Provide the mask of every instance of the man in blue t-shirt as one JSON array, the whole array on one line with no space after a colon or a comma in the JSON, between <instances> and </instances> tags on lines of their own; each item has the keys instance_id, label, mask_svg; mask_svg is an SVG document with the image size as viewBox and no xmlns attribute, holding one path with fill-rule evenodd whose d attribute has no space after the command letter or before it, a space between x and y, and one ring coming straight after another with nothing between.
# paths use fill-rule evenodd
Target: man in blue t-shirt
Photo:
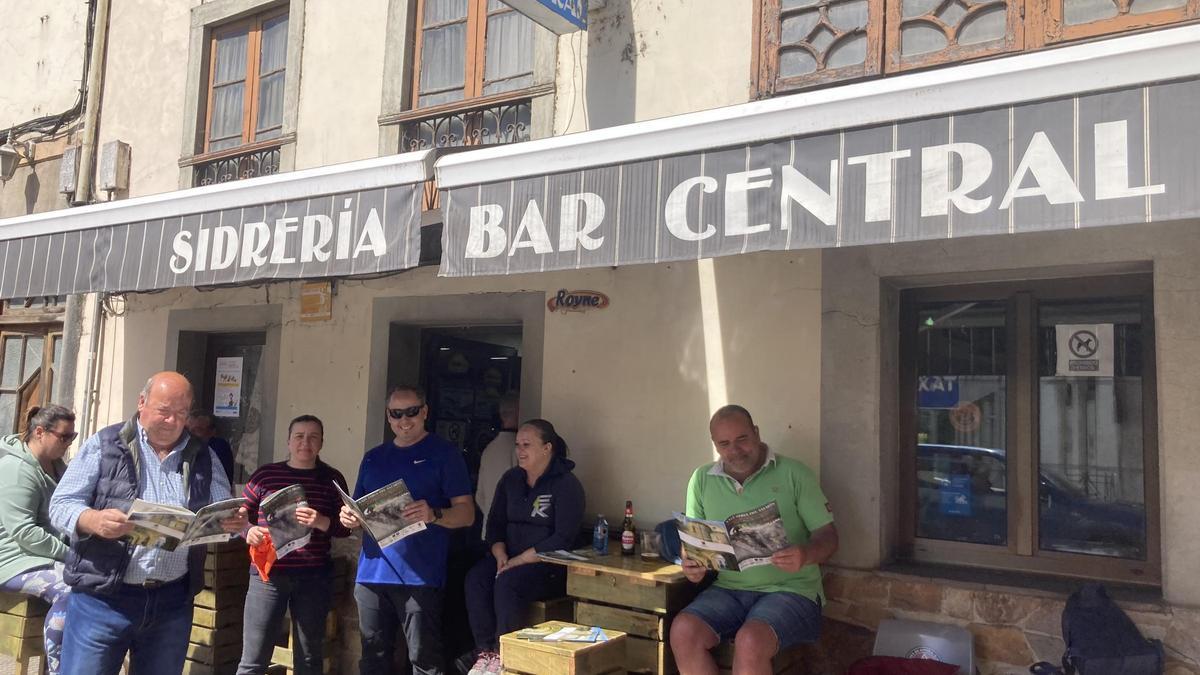
<instances>
[{"instance_id":1,"label":"man in blue t-shirt","mask_svg":"<svg viewBox=\"0 0 1200 675\"><path fill-rule=\"evenodd\" d=\"M401 513L406 522L424 521L429 527L381 549L369 535L364 537L354 593L358 605L362 646L359 672L364 675L391 672L395 632L402 626L414 675L442 675L444 667L441 639L443 597L450 529L469 527L475 518L470 478L462 454L455 446L425 430L428 408L424 391L414 386L397 386L388 394L386 414L395 439L369 450L361 462L353 497L359 498L403 478L414 500ZM350 529L362 526L349 508L342 507L339 520Z\"/></svg>"}]
</instances>

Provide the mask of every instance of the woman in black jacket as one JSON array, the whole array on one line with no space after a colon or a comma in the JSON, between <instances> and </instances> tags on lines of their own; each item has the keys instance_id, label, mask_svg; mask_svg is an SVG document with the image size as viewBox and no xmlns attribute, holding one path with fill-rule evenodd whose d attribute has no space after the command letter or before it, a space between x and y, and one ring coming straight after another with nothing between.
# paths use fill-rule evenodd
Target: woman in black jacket
<instances>
[{"instance_id":1,"label":"woman in black jacket","mask_svg":"<svg viewBox=\"0 0 1200 675\"><path fill-rule=\"evenodd\" d=\"M574 462L567 458L567 446L549 421L534 419L521 424L516 435L517 466L505 473L498 482L486 526L486 540L490 553L472 568L466 579L467 609L478 654L469 675L500 673L500 660L497 652L498 636L517 629L527 605L535 601L560 596L565 593L565 567L539 561L537 553L571 548L579 533L584 514L584 490L573 472Z\"/></svg>"}]
</instances>

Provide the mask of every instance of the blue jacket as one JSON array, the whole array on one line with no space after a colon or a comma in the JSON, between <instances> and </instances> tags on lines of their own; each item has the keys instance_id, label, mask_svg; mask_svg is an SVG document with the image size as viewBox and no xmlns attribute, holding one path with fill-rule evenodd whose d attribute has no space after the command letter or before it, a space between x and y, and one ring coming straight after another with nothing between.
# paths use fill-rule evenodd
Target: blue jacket
<instances>
[{"instance_id":1,"label":"blue jacket","mask_svg":"<svg viewBox=\"0 0 1200 675\"><path fill-rule=\"evenodd\" d=\"M582 485L572 472L575 465L570 459L556 457L533 487L528 487L526 470L518 466L504 473L497 485L487 524L486 540L489 547L498 542L504 542L508 555L515 556L531 547L540 552L562 549L570 549L579 535L584 515L585 497Z\"/></svg>"},{"instance_id":2,"label":"blue jacket","mask_svg":"<svg viewBox=\"0 0 1200 675\"><path fill-rule=\"evenodd\" d=\"M110 508L125 510L141 492L138 466L140 459L135 418L124 423L106 427L98 433L101 443L99 478L92 494L91 507L98 510ZM68 551L63 578L75 590L100 595L115 595L121 588L133 545L124 540L110 540L94 536L77 537ZM188 508L195 511L209 504L212 473L211 454L204 443L193 437L184 448L182 468L184 493L188 494ZM206 546L194 546L189 549L189 580L193 595L203 587L203 572Z\"/></svg>"}]
</instances>

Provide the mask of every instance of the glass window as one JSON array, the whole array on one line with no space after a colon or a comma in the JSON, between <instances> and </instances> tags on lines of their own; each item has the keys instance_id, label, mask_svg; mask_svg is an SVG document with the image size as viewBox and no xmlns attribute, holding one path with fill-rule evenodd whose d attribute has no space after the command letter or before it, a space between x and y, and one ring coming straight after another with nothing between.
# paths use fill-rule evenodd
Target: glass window
<instances>
[{"instance_id":1,"label":"glass window","mask_svg":"<svg viewBox=\"0 0 1200 675\"><path fill-rule=\"evenodd\" d=\"M276 11L248 18L213 30L211 42L211 60L208 77L208 115L204 152L215 152L281 136L287 50L288 14Z\"/></svg>"},{"instance_id":2,"label":"glass window","mask_svg":"<svg viewBox=\"0 0 1200 675\"><path fill-rule=\"evenodd\" d=\"M905 550L918 560L1037 571L1151 584L1160 579L1156 520L1157 450L1151 446L1155 413L1150 281L1143 277L1113 278L906 291L902 294L901 391L905 459L901 471L901 529Z\"/></svg>"}]
</instances>

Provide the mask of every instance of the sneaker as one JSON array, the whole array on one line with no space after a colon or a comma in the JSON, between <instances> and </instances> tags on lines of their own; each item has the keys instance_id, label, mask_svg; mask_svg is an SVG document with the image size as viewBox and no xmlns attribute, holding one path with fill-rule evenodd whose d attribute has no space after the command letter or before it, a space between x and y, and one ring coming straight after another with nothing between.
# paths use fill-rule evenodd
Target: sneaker
<instances>
[{"instance_id":1,"label":"sneaker","mask_svg":"<svg viewBox=\"0 0 1200 675\"><path fill-rule=\"evenodd\" d=\"M501 675L502 671L502 664L499 653L492 653L483 673L483 675Z\"/></svg>"},{"instance_id":2,"label":"sneaker","mask_svg":"<svg viewBox=\"0 0 1200 675\"><path fill-rule=\"evenodd\" d=\"M478 657L475 663L468 672L468 675L491 675L494 673L499 673L499 655L493 652L483 652ZM489 670L494 661L496 665L494 670Z\"/></svg>"}]
</instances>

